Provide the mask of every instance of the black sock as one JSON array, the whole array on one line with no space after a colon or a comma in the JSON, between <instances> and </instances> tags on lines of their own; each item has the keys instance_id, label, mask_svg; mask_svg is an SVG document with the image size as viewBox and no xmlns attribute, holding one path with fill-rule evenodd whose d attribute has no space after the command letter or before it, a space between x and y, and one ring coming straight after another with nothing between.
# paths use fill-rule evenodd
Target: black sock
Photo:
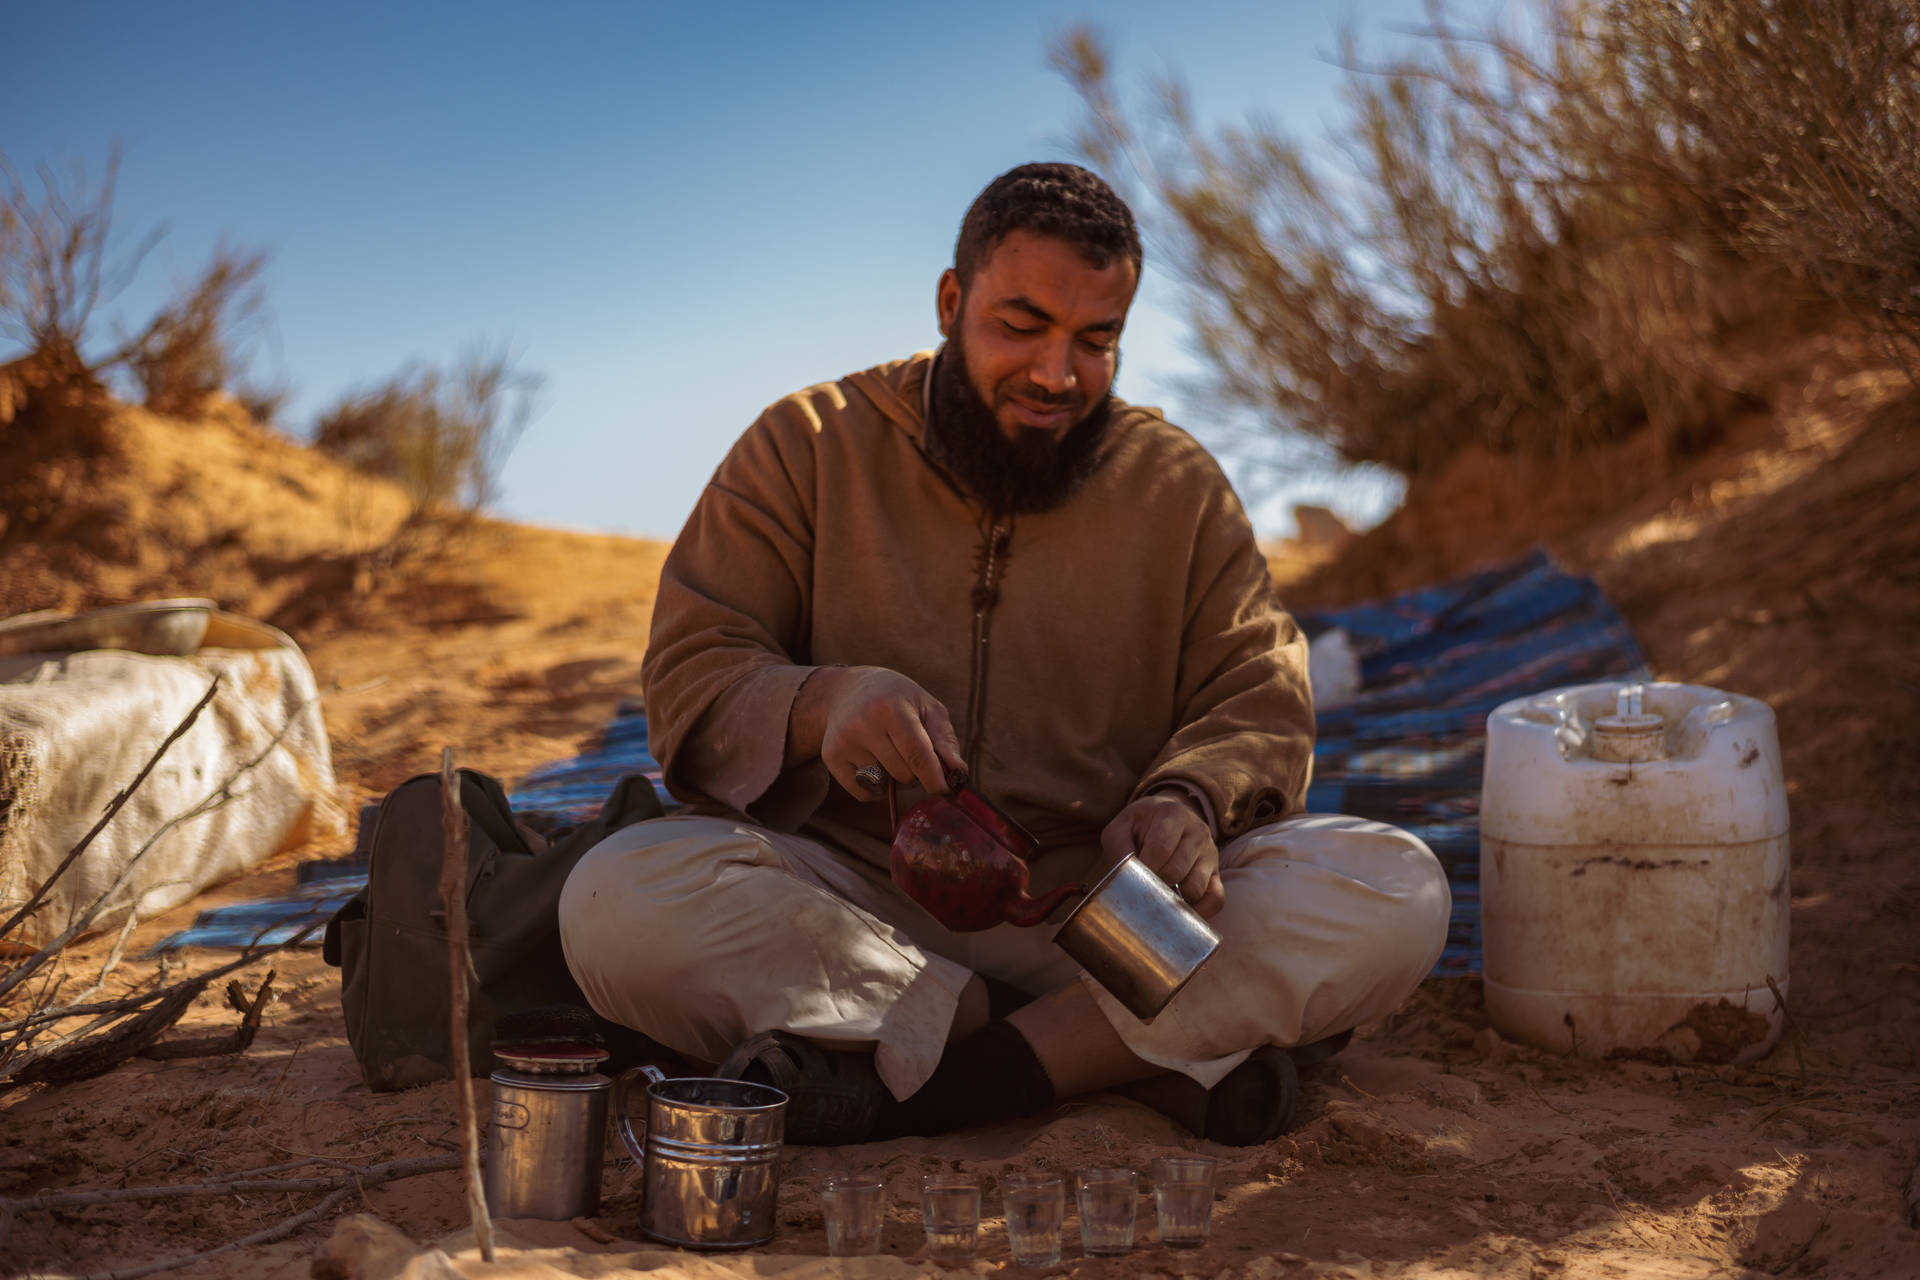
<instances>
[{"instance_id":1,"label":"black sock","mask_svg":"<svg viewBox=\"0 0 1920 1280\"><path fill-rule=\"evenodd\" d=\"M1011 984L981 974L980 976L987 993L990 1021L1002 1019L1033 1001L1034 997Z\"/></svg>"},{"instance_id":2,"label":"black sock","mask_svg":"<svg viewBox=\"0 0 1920 1280\"><path fill-rule=\"evenodd\" d=\"M965 1040L948 1046L932 1076L915 1094L897 1103L881 1124L886 1136L928 1135L1033 1113L1051 1106L1056 1100L1054 1086L1026 1038L1005 1020L995 1020Z\"/></svg>"}]
</instances>

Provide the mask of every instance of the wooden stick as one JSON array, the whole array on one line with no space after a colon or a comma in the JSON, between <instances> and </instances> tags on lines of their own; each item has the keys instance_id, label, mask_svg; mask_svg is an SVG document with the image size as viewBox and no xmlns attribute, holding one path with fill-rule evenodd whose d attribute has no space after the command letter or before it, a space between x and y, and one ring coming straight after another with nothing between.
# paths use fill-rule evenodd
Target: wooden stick
<instances>
[{"instance_id":1,"label":"wooden stick","mask_svg":"<svg viewBox=\"0 0 1920 1280\"><path fill-rule=\"evenodd\" d=\"M24 1053L0 1066L0 1092L37 1078L74 1080L104 1073L152 1043L178 1020L192 1000L216 978L298 943L327 922L319 918L285 941L257 951L250 950L238 959L171 986L120 1002L107 1002L109 1007L148 1007L145 1013L87 1041L72 1043L116 1019L110 1011L88 1026L44 1049ZM58 1076L41 1076L43 1070L60 1072ZM62 1016L76 1016L80 1010L70 1010ZM154 1012L164 1006L171 1016ZM185 1001L173 1007L184 991ZM140 1033L131 1031L138 1024Z\"/></svg>"},{"instance_id":2,"label":"wooden stick","mask_svg":"<svg viewBox=\"0 0 1920 1280\"><path fill-rule=\"evenodd\" d=\"M32 1014L0 1024L0 1032L96 1013L111 1013L141 1008L163 997L176 987L158 987L143 993L88 1005L76 1005L40 1010ZM258 951L249 950L235 960L176 985L198 984L203 987L212 980L264 958L276 952L299 944L328 922L324 917L313 921L291 938Z\"/></svg>"},{"instance_id":3,"label":"wooden stick","mask_svg":"<svg viewBox=\"0 0 1920 1280\"><path fill-rule=\"evenodd\" d=\"M159 1042L139 1050L136 1056L157 1060L175 1060L195 1057L229 1055L236 1056L245 1052L256 1036L277 971L270 969L253 997L248 998L238 980L230 981L227 991L229 1002L242 1016L240 1024L231 1032Z\"/></svg>"},{"instance_id":4,"label":"wooden stick","mask_svg":"<svg viewBox=\"0 0 1920 1280\"><path fill-rule=\"evenodd\" d=\"M404 1178L459 1168L460 1158L454 1154L404 1158L369 1167L345 1170L331 1177L269 1180L244 1178L194 1184L38 1195L16 1200L0 1199L0 1221L8 1220L22 1208L66 1208L122 1202L236 1194L326 1190L330 1194L310 1208L262 1230L202 1252L113 1271L89 1274L77 1280L132 1280L188 1266L241 1249L280 1240L325 1217L349 1197L367 1189Z\"/></svg>"},{"instance_id":5,"label":"wooden stick","mask_svg":"<svg viewBox=\"0 0 1920 1280\"><path fill-rule=\"evenodd\" d=\"M483 1262L494 1262L493 1237L480 1166L478 1128L473 1095L468 1037L470 960L465 894L468 836L468 819L461 801L461 784L451 747L443 749L441 768L443 807L444 856L440 887L446 912L451 1003L450 1034L458 1118L462 1130L468 1206Z\"/></svg>"},{"instance_id":6,"label":"wooden stick","mask_svg":"<svg viewBox=\"0 0 1920 1280\"><path fill-rule=\"evenodd\" d=\"M1794 1053L1800 1076L1800 1083L1803 1090L1807 1087L1807 1069L1803 1045L1805 1038L1787 1005L1783 992L1773 976L1769 974L1765 976L1766 984L1772 994L1781 1013Z\"/></svg>"},{"instance_id":7,"label":"wooden stick","mask_svg":"<svg viewBox=\"0 0 1920 1280\"><path fill-rule=\"evenodd\" d=\"M261 1176L319 1162L313 1159L291 1162L246 1174L195 1183L119 1188L90 1191L46 1192L10 1200L12 1209L68 1209L111 1204L247 1194L268 1194L328 1191L344 1187L376 1186L393 1180L459 1168L460 1157L452 1153L400 1158L371 1166L343 1168L336 1172L303 1178L278 1178Z\"/></svg>"}]
</instances>

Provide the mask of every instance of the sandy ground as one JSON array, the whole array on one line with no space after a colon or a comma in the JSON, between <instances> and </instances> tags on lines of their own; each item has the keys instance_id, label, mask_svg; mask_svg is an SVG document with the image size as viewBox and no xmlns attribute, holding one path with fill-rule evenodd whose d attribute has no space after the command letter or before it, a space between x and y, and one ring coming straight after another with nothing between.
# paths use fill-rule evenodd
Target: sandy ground
<instances>
[{"instance_id":1,"label":"sandy ground","mask_svg":"<svg viewBox=\"0 0 1920 1280\"><path fill-rule=\"evenodd\" d=\"M914 1186L923 1171L959 1167L981 1176L990 1210L976 1272L1013 1272L996 1214L998 1181L1014 1171L1145 1163L1168 1150L1206 1150L1222 1162L1211 1243L1196 1252L1163 1249L1149 1227L1126 1259L1085 1259L1072 1236L1058 1274L1403 1277L1920 1276L1920 1241L1904 1201L1920 1138L1920 964L1916 705L1920 707L1920 469L1914 405L1891 375L1817 342L1784 361L1774 413L1734 425L1716 452L1675 466L1646 442L1568 470L1469 459L1325 568L1321 553L1293 557L1292 601L1327 604L1463 570L1545 539L1567 563L1596 575L1630 618L1660 676L1716 684L1768 699L1778 710L1794 815L1792 1032L1768 1059L1746 1066L1566 1059L1506 1044L1487 1028L1475 979L1436 981L1307 1080L1306 1124L1260 1149L1210 1148L1151 1111L1109 1095L1078 1101L1024 1124L839 1150L789 1148L774 1246L732 1259L677 1254L641 1240L633 1166L610 1150L603 1209L591 1225L501 1223L502 1261L476 1262L457 1174L432 1174L369 1190L293 1237L196 1264L183 1275L255 1278L342 1274L328 1247L377 1217L405 1236L414 1276L924 1274ZM9 612L166 594L208 594L293 629L318 673L347 799L374 797L455 745L463 761L508 776L573 749L632 694L662 547L626 540L486 524L444 554L387 563L359 552L399 510L353 487L312 456L238 422L172 424L130 415L123 445L60 471L65 497L96 512L89 537L59 530L61 500L0 531L0 607ZM252 1048L240 1059L130 1062L93 1081L0 1094L0 1195L187 1183L308 1158L358 1165L454 1149L453 1086L374 1096L362 1086L344 1037L336 972L304 951L273 958L278 998ZM104 1273L229 1242L309 1208L314 1195L234 1196L15 1212L0 1247L5 1274ZM845 1268L826 1260L818 1186L839 1169L881 1173L892 1201L883 1258ZM195 909L283 888L306 849L138 928L134 951L186 923ZM172 504L128 496L217 453L253 477L181 480ZM180 1029L221 1030L234 1019L210 993ZM152 979L155 962L128 960L109 988ZM102 940L73 949L76 974L99 966ZM224 526L195 495L217 487ZM215 957L189 954L174 969L197 972Z\"/></svg>"}]
</instances>

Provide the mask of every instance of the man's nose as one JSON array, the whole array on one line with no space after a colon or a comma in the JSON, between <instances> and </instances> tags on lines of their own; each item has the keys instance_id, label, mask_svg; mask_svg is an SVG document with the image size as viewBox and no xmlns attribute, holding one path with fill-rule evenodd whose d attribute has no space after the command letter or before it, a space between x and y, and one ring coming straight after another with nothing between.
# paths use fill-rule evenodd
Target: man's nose
<instances>
[{"instance_id":1,"label":"man's nose","mask_svg":"<svg viewBox=\"0 0 1920 1280\"><path fill-rule=\"evenodd\" d=\"M1052 395L1064 395L1072 390L1076 381L1069 343L1063 341L1044 344L1031 363L1028 376L1040 388Z\"/></svg>"}]
</instances>

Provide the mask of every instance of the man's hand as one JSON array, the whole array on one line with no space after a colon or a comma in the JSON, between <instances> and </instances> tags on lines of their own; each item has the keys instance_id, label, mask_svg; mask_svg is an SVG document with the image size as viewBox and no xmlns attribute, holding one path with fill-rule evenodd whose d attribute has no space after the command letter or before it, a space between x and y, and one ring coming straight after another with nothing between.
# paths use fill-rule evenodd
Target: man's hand
<instances>
[{"instance_id":1,"label":"man's hand","mask_svg":"<svg viewBox=\"0 0 1920 1280\"><path fill-rule=\"evenodd\" d=\"M786 759L791 764L817 755L839 783L857 798L875 799L885 788L870 788L856 775L859 770L876 764L898 783L917 783L932 793L947 793L947 772L966 770L959 743L946 708L911 679L890 669L875 667L825 667L814 672L802 685L790 716Z\"/></svg>"},{"instance_id":2,"label":"man's hand","mask_svg":"<svg viewBox=\"0 0 1920 1280\"><path fill-rule=\"evenodd\" d=\"M1122 809L1102 831L1102 846L1115 860L1132 851L1141 861L1175 889L1202 917L1211 918L1224 907L1224 888L1219 872L1219 854L1208 825L1190 800L1168 791L1143 796Z\"/></svg>"}]
</instances>

